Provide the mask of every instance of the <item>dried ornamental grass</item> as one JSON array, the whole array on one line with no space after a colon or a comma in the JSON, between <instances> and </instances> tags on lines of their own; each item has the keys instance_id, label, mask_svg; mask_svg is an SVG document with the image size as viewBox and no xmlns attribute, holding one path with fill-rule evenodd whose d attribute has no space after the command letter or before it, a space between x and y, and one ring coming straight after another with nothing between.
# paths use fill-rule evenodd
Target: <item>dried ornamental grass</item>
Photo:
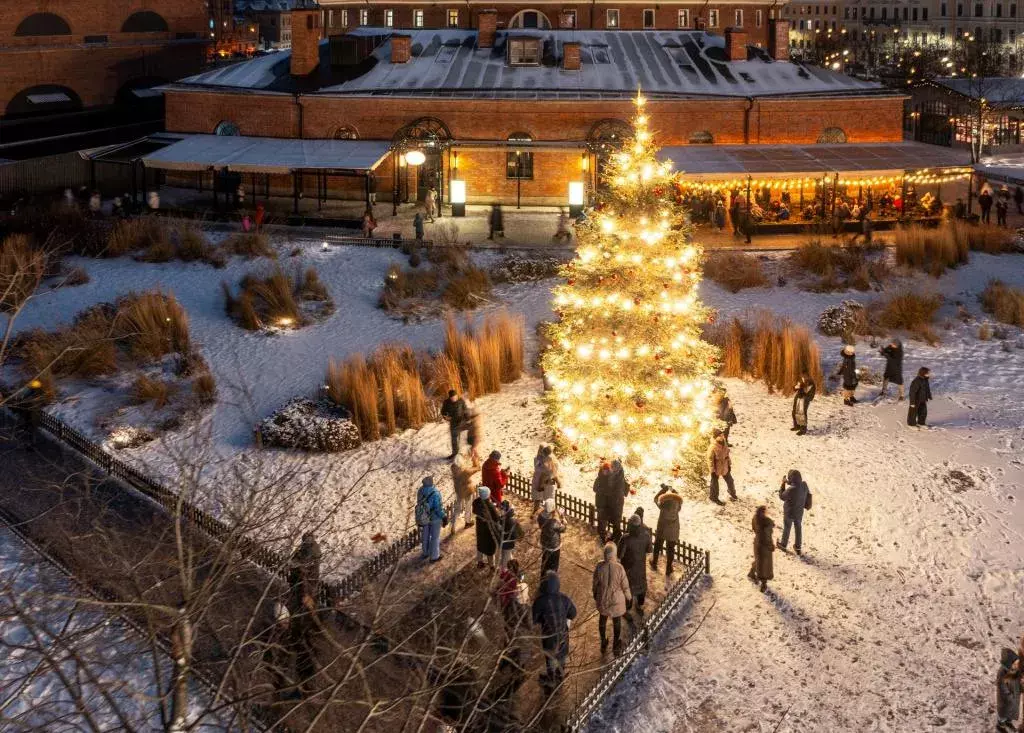
<instances>
[{"instance_id":1,"label":"dried ornamental grass","mask_svg":"<svg viewBox=\"0 0 1024 733\"><path fill-rule=\"evenodd\" d=\"M1001 322L1017 326L1024 326L1024 290L1013 288L994 278L988 282L980 297L983 309Z\"/></svg>"},{"instance_id":2,"label":"dried ornamental grass","mask_svg":"<svg viewBox=\"0 0 1024 733\"><path fill-rule=\"evenodd\" d=\"M114 320L114 337L126 342L130 355L138 361L155 360L169 353L177 353L186 356L192 352L187 313L172 295L154 291L137 294L130 294L117 301L117 314Z\"/></svg>"},{"instance_id":3,"label":"dried ornamental grass","mask_svg":"<svg viewBox=\"0 0 1024 733\"><path fill-rule=\"evenodd\" d=\"M706 276L734 294L742 289L767 286L769 282L765 274L761 260L755 256L743 253L723 252L710 255L705 265L704 271Z\"/></svg>"},{"instance_id":4,"label":"dried ornamental grass","mask_svg":"<svg viewBox=\"0 0 1024 733\"><path fill-rule=\"evenodd\" d=\"M14 234L5 238L0 246L0 311L11 312L18 310L36 290L46 274L47 260L45 253L32 247L29 236L22 234Z\"/></svg>"},{"instance_id":5,"label":"dried ornamental grass","mask_svg":"<svg viewBox=\"0 0 1024 733\"><path fill-rule=\"evenodd\" d=\"M153 409L161 409L168 403L173 386L162 380L140 375L133 383L131 389L131 399L136 404L153 403Z\"/></svg>"}]
</instances>

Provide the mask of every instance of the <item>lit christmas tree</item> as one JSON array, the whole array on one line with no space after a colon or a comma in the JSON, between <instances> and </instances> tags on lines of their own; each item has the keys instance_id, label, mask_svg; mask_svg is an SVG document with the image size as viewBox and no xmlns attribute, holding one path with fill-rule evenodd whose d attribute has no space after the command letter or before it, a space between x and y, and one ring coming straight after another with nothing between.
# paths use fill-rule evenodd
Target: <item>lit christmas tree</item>
<instances>
[{"instance_id":1,"label":"lit christmas tree","mask_svg":"<svg viewBox=\"0 0 1024 733\"><path fill-rule=\"evenodd\" d=\"M714 421L710 378L717 366L718 349L700 339L700 330L711 314L698 300L696 289L702 277L703 249L689 238L683 209L675 202L670 163L659 163L644 108L646 100L638 93L634 121L635 136L611 160L606 172L609 189L598 210L579 226L577 256L562 272L567 282L554 291L554 307L560 319L547 330L550 344L542 360L548 386L548 417L564 450L580 459L619 458L626 464L693 477L705 474L705 455Z\"/></svg>"}]
</instances>

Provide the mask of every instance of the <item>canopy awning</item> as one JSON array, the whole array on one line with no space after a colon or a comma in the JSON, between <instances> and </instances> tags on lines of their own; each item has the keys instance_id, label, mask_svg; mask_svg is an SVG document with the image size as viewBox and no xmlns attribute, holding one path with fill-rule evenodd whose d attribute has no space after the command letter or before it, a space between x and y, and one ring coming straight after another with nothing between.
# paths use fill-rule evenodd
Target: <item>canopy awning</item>
<instances>
[{"instance_id":1,"label":"canopy awning","mask_svg":"<svg viewBox=\"0 0 1024 733\"><path fill-rule=\"evenodd\" d=\"M178 142L142 157L146 167L170 170L191 171L226 168L236 172L287 174L296 171L333 171L362 174L374 170L388 155L391 145L390 141L368 140L323 140L289 139L237 136L191 135Z\"/></svg>"},{"instance_id":2,"label":"canopy awning","mask_svg":"<svg viewBox=\"0 0 1024 733\"><path fill-rule=\"evenodd\" d=\"M796 145L694 145L663 148L658 157L672 161L675 169L686 178L730 178L750 176L765 177L820 176L831 173L883 173L947 169L968 166L970 162L968 151L914 142L896 143Z\"/></svg>"},{"instance_id":3,"label":"canopy awning","mask_svg":"<svg viewBox=\"0 0 1024 733\"><path fill-rule=\"evenodd\" d=\"M1002 181L1007 183L1018 184L1024 183L1024 154L984 157L974 167L977 173L983 177Z\"/></svg>"}]
</instances>

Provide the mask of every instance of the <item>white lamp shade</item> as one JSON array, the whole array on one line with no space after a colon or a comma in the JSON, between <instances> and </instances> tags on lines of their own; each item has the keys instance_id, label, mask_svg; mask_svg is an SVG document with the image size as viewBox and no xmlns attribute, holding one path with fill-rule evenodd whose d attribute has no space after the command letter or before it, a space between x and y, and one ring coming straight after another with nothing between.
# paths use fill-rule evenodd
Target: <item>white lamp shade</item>
<instances>
[{"instance_id":1,"label":"white lamp shade","mask_svg":"<svg viewBox=\"0 0 1024 733\"><path fill-rule=\"evenodd\" d=\"M425 161L425 155L422 151L416 150L411 150L405 154L406 162L410 165L417 166L423 164Z\"/></svg>"},{"instance_id":2,"label":"white lamp shade","mask_svg":"<svg viewBox=\"0 0 1024 733\"><path fill-rule=\"evenodd\" d=\"M466 181L462 180L454 179L450 181L450 202L453 204L462 204L466 203Z\"/></svg>"},{"instance_id":3,"label":"white lamp shade","mask_svg":"<svg viewBox=\"0 0 1024 733\"><path fill-rule=\"evenodd\" d=\"M583 206L584 202L584 186L583 182L574 182L569 182L569 205L574 206Z\"/></svg>"}]
</instances>

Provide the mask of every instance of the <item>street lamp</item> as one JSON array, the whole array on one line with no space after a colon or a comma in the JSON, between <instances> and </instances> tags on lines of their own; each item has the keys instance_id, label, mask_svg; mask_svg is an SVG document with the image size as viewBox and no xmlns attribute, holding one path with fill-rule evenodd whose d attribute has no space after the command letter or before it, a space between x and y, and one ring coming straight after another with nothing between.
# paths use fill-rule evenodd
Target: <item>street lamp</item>
<instances>
[{"instance_id":1,"label":"street lamp","mask_svg":"<svg viewBox=\"0 0 1024 733\"><path fill-rule=\"evenodd\" d=\"M423 164L426 160L425 155L421 150L410 150L405 155L405 159L408 164L412 166L418 166Z\"/></svg>"},{"instance_id":2,"label":"street lamp","mask_svg":"<svg viewBox=\"0 0 1024 733\"><path fill-rule=\"evenodd\" d=\"M452 179L450 182L450 199L452 206L452 216L457 217L464 217L466 212L466 181L459 179Z\"/></svg>"}]
</instances>

